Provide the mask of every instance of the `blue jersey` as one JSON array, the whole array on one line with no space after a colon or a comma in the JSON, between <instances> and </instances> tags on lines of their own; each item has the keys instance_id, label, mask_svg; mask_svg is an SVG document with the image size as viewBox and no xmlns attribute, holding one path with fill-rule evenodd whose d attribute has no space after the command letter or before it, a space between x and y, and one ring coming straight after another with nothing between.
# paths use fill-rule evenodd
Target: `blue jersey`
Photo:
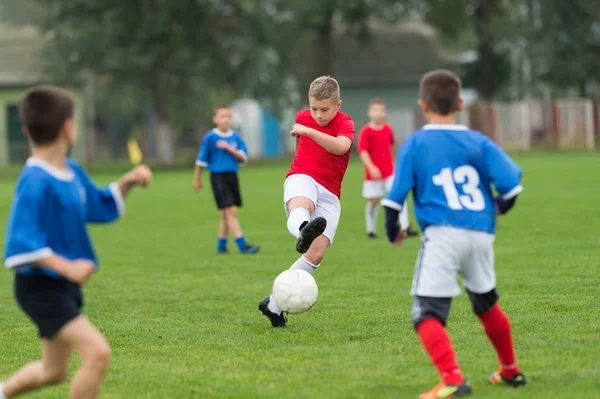
<instances>
[{"instance_id":1,"label":"blue jersey","mask_svg":"<svg viewBox=\"0 0 600 399\"><path fill-rule=\"evenodd\" d=\"M400 210L410 190L413 190L414 206L417 220L423 230L431 225L446 226L495 233L496 225L496 211L491 185L503 199L511 199L522 191L521 181L522 171L514 161L493 141L478 131L471 130L462 125L430 124L417 131L406 139L397 153L394 183L382 205L395 209Z\"/></svg>"},{"instance_id":2,"label":"blue jersey","mask_svg":"<svg viewBox=\"0 0 600 399\"><path fill-rule=\"evenodd\" d=\"M60 170L37 158L30 158L22 171L18 181L9 217L5 246L4 266L21 274L41 274L58 279L63 278L54 271L41 267L33 267L32 263L53 255L59 255L70 260L81 259L89 260L98 265L95 253L86 228L86 223L105 223L115 221L124 211L124 203L122 195L116 182L103 189L98 189L83 169L73 159L66 160L70 171Z\"/></svg>"},{"instance_id":3,"label":"blue jersey","mask_svg":"<svg viewBox=\"0 0 600 399\"><path fill-rule=\"evenodd\" d=\"M238 133L230 130L226 134L214 128L206 134L201 144L200 150L196 161L196 165L206 168L213 173L234 172L238 172L240 163L244 164L247 160L247 148L245 143ZM244 162L239 162L228 150L217 148L217 142L221 140L227 141L230 146L242 152L245 156Z\"/></svg>"}]
</instances>

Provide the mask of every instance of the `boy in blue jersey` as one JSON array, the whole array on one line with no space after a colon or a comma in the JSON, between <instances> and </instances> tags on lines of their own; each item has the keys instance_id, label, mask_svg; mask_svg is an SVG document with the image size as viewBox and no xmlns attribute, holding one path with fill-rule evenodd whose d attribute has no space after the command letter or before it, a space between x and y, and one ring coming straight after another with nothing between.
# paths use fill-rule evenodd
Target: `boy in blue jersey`
<instances>
[{"instance_id":1,"label":"boy in blue jersey","mask_svg":"<svg viewBox=\"0 0 600 399\"><path fill-rule=\"evenodd\" d=\"M69 357L74 349L82 356L83 364L74 377L69 398L97 398L110 358L110 348L105 338L80 312L83 302L81 287L99 266L86 227L86 223L110 223L124 213L124 197L134 185L148 186L153 178L147 166L139 166L103 189L98 189L85 172L75 161L66 157L77 139L73 121L73 100L56 87L40 86L29 91L21 103L21 113L26 132L34 147L32 156L27 162L18 181L9 219L6 240L5 266L15 272L15 294L17 302L38 328L42 349L42 360L28 364L0 385L0 399L9 398L64 381L67 377Z\"/></svg>"},{"instance_id":2,"label":"boy in blue jersey","mask_svg":"<svg viewBox=\"0 0 600 399\"><path fill-rule=\"evenodd\" d=\"M215 201L220 213L220 220L218 233L217 254L228 254L227 245L227 234L231 231L240 252L244 254L255 254L261 248L257 245L251 245L246 242L238 218L238 208L242 206L239 182L237 173L241 164L245 164L248 159L246 144L238 133L231 130L232 118L231 109L224 105L216 108L213 117L213 122L216 127L204 136L196 162L194 177L194 188L197 192L202 188L201 173L203 168L207 168L211 172L210 179Z\"/></svg>"},{"instance_id":3,"label":"boy in blue jersey","mask_svg":"<svg viewBox=\"0 0 600 399\"><path fill-rule=\"evenodd\" d=\"M522 171L498 145L481 133L455 123L455 113L461 110L463 103L459 96L461 85L460 79L449 71L435 70L421 78L419 103L429 123L407 138L397 153L394 184L382 204L386 212L386 229L389 241L399 246L405 237L398 223L398 215L409 192L413 191L415 214L423 232L422 245L418 258L411 291L414 299L411 315L414 328L442 378L442 382L430 391L419 395L420 399L447 399L471 394L470 385L460 371L450 339L445 329L452 298L461 294L456 275L461 275L474 312L483 324L484 330L496 351L501 368L489 377L492 384L501 383L516 387L526 384L526 380L516 363L510 323L497 301L493 243L496 226L496 216L507 213L515 203L517 196L522 190L521 181ZM499 196L493 198L492 184Z\"/></svg>"}]
</instances>

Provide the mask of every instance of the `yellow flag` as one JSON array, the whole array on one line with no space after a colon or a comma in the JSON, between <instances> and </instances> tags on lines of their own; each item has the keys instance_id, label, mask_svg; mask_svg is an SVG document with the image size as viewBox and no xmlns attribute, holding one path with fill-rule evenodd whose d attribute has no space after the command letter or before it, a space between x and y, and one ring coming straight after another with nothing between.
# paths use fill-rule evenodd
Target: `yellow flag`
<instances>
[{"instance_id":1,"label":"yellow flag","mask_svg":"<svg viewBox=\"0 0 600 399\"><path fill-rule=\"evenodd\" d=\"M141 150L137 142L134 138L130 138L128 142L128 154L131 164L136 165L140 164L141 163L143 159L143 155Z\"/></svg>"}]
</instances>

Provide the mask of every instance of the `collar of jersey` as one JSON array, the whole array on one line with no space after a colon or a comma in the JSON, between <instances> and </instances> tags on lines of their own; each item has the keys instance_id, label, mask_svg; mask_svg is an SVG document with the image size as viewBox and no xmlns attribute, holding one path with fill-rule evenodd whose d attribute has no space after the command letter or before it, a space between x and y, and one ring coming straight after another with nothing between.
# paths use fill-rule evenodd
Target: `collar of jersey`
<instances>
[{"instance_id":1,"label":"collar of jersey","mask_svg":"<svg viewBox=\"0 0 600 399\"><path fill-rule=\"evenodd\" d=\"M468 127L464 125L460 124L427 124L423 126L424 131L425 130L452 130L461 131L468 130Z\"/></svg>"},{"instance_id":2,"label":"collar of jersey","mask_svg":"<svg viewBox=\"0 0 600 399\"><path fill-rule=\"evenodd\" d=\"M224 133L220 131L216 128L215 127L212 131L219 136L225 138L232 136L234 132L230 129L226 132Z\"/></svg>"},{"instance_id":3,"label":"collar of jersey","mask_svg":"<svg viewBox=\"0 0 600 399\"><path fill-rule=\"evenodd\" d=\"M61 170L57 168L45 161L35 157L31 157L27 159L26 164L29 167L38 167L46 171L50 175L58 180L65 181L72 181L74 178L74 174L72 170L67 171Z\"/></svg>"}]
</instances>

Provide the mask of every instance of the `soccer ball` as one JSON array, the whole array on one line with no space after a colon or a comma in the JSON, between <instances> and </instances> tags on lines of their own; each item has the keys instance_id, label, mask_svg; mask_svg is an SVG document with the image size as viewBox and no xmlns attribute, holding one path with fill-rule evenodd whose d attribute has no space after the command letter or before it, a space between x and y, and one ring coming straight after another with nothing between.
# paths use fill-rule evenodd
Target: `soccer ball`
<instances>
[{"instance_id":1,"label":"soccer ball","mask_svg":"<svg viewBox=\"0 0 600 399\"><path fill-rule=\"evenodd\" d=\"M273 290L273 297L277 306L283 311L292 314L299 314L305 312L311 308L317 300L318 294L318 288L315 280L311 274L303 270L295 269L288 269L280 274L274 281Z\"/></svg>"}]
</instances>

